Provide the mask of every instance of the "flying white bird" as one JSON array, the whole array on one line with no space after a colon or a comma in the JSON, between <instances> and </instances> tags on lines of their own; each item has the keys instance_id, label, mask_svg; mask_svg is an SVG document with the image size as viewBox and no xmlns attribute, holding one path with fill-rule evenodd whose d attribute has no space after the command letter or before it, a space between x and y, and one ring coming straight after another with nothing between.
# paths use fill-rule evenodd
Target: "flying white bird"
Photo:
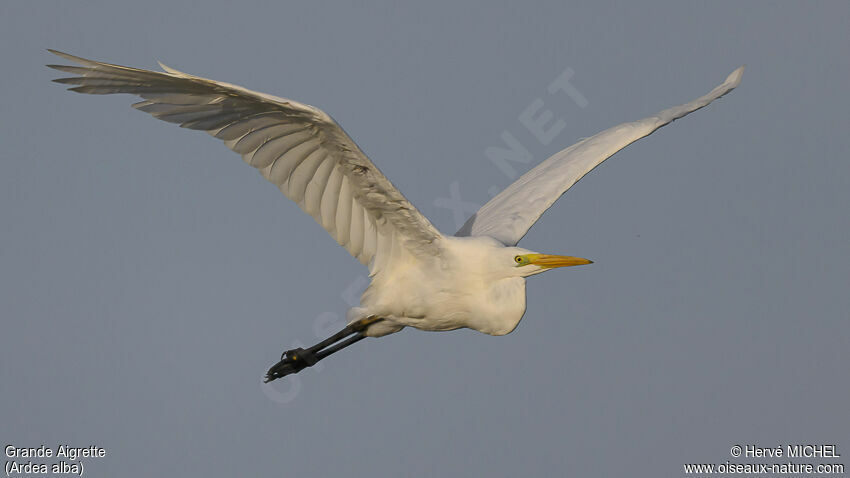
<instances>
[{"instance_id":1,"label":"flying white bird","mask_svg":"<svg viewBox=\"0 0 850 478\"><path fill-rule=\"evenodd\" d=\"M629 144L725 95L740 84L743 66L732 72L723 83L702 97L641 120L615 126L559 152L526 173L476 212L454 236L442 234L401 194L329 115L314 107L294 101L183 73L160 64L164 73L97 62L50 50L54 54L83 66L47 65L78 76L53 80L74 86L71 91L92 94L130 93L145 99L132 106L161 119L191 129L205 131L222 141L316 220L348 252L369 268L371 280L358 305L348 311L348 325L338 333L312 347L288 350L266 374L267 381L294 373L363 338L389 335L407 326L430 331L446 331L466 327L491 335L505 335L514 330L526 311L525 277L559 267L592 263L579 257L543 254L515 246L535 222L569 188L592 169Z\"/></svg>"}]
</instances>

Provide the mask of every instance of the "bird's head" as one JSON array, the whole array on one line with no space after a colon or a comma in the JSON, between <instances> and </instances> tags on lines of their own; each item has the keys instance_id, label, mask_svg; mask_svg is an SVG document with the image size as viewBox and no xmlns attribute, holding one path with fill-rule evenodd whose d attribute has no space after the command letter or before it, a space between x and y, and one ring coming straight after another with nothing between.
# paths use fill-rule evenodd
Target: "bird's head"
<instances>
[{"instance_id":1,"label":"bird's head","mask_svg":"<svg viewBox=\"0 0 850 478\"><path fill-rule=\"evenodd\" d=\"M503 252L501 261L506 267L510 267L512 272L512 276L526 277L546 271L555 268L591 264L590 260L578 257L546 254L539 253L516 247L507 247Z\"/></svg>"},{"instance_id":2,"label":"bird's head","mask_svg":"<svg viewBox=\"0 0 850 478\"><path fill-rule=\"evenodd\" d=\"M446 237L446 264L468 273L475 271L491 279L499 279L517 277L525 277L540 273L555 268L588 264L593 262L580 257L545 254L518 247L507 246L492 238L485 236L475 236L473 237Z\"/></svg>"}]
</instances>

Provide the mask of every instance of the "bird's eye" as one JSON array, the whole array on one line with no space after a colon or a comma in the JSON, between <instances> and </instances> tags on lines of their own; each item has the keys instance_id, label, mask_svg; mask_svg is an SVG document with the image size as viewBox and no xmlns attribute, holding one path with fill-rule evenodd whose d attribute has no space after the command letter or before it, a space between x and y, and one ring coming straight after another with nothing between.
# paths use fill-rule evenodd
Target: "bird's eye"
<instances>
[{"instance_id":1,"label":"bird's eye","mask_svg":"<svg viewBox=\"0 0 850 478\"><path fill-rule=\"evenodd\" d=\"M522 256L517 255L514 259L516 263L520 264L524 261L523 260Z\"/></svg>"}]
</instances>

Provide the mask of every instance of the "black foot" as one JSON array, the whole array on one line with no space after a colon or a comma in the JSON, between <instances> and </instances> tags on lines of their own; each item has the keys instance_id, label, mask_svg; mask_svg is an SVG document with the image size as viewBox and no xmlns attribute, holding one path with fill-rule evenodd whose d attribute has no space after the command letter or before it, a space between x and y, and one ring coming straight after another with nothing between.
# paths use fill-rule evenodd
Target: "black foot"
<instances>
[{"instance_id":1,"label":"black foot","mask_svg":"<svg viewBox=\"0 0 850 478\"><path fill-rule=\"evenodd\" d=\"M363 332L368 326L380 320L374 316L351 323L338 333L319 343L306 349L298 348L284 352L280 361L271 367L267 372L264 381L267 383L271 381L300 371L315 364L326 357L365 338Z\"/></svg>"},{"instance_id":2,"label":"black foot","mask_svg":"<svg viewBox=\"0 0 850 478\"><path fill-rule=\"evenodd\" d=\"M267 382L283 377L290 374L299 372L304 369L317 363L319 359L312 351L298 348L284 352L279 362L274 365L268 370L264 381Z\"/></svg>"}]
</instances>

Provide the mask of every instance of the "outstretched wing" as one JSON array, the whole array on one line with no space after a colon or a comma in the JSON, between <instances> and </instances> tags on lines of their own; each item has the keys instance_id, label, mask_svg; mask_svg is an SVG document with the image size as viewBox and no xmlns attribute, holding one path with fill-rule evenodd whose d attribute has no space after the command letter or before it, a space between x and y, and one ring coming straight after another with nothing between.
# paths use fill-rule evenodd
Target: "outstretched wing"
<instances>
[{"instance_id":1,"label":"outstretched wing","mask_svg":"<svg viewBox=\"0 0 850 478\"><path fill-rule=\"evenodd\" d=\"M47 65L52 68L78 76L53 80L60 83L76 85L69 90L91 94L130 93L146 100L132 106L162 120L178 124L186 128L205 131L222 140L228 148L242 155L244 161L254 167L328 231L332 237L362 263L367 265L381 250L392 250L393 245L401 244L416 254L434 247L440 233L387 179L331 117L317 108L286 99L251 91L242 87L189 75L161 65L165 72L157 72L103 63L49 50L53 53L83 66Z\"/></svg>"},{"instance_id":2,"label":"outstretched wing","mask_svg":"<svg viewBox=\"0 0 850 478\"><path fill-rule=\"evenodd\" d=\"M703 107L737 87L740 82L744 67L742 66L731 73L724 82L707 94L688 103L664 110L655 115L635 122L625 123L599 133L555 154L526 173L487 203L468 220L456 235L461 236L490 236L507 245L516 245L538 219L558 198L587 173L620 150L671 122Z\"/></svg>"}]
</instances>

